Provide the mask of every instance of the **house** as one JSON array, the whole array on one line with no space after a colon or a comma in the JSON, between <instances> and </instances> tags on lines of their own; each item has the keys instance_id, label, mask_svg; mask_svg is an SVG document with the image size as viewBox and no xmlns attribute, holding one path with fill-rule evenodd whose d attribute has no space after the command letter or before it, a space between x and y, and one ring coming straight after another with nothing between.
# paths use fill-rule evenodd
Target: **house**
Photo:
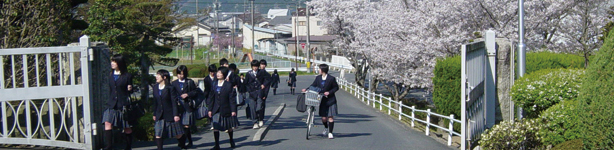
<instances>
[{"instance_id":1,"label":"house","mask_svg":"<svg viewBox=\"0 0 614 150\"><path fill-rule=\"evenodd\" d=\"M255 39L253 39L256 43L255 44L256 50L261 52L270 53L279 51L279 49L283 49L285 52L285 47L278 47L276 43L277 39L284 39L291 36L291 32L287 31L278 30L258 27L254 27L254 35ZM243 47L248 49L252 49L252 26L247 24L244 24L242 29L243 33Z\"/></svg>"},{"instance_id":2,"label":"house","mask_svg":"<svg viewBox=\"0 0 614 150\"><path fill-rule=\"evenodd\" d=\"M213 28L202 23L198 23L198 25L191 25L179 27L179 26L174 28L173 31L173 35L176 37L184 38L185 39L186 37L190 37L194 43L195 46L203 46L209 44L212 40L211 35L215 32Z\"/></svg>"},{"instance_id":3,"label":"house","mask_svg":"<svg viewBox=\"0 0 614 150\"><path fill-rule=\"evenodd\" d=\"M301 36L306 36L307 34L307 17L305 11L307 10L304 8L302 8L298 10L298 16L296 16L296 12L292 14L294 14L291 21L293 29L292 30L292 37ZM328 31L322 26L322 22L321 19L315 17L315 14L311 14L309 17L309 23L310 35L314 36L318 36L327 35Z\"/></svg>"},{"instance_id":4,"label":"house","mask_svg":"<svg viewBox=\"0 0 614 150\"><path fill-rule=\"evenodd\" d=\"M267 18L272 19L276 17L283 16L287 16L288 14L288 9L269 9L268 13L267 14Z\"/></svg>"}]
</instances>

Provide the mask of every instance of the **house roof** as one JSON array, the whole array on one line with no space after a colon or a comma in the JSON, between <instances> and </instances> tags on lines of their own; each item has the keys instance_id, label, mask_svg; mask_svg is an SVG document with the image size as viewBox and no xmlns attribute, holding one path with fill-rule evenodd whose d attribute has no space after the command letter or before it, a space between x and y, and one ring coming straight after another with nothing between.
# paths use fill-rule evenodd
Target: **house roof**
<instances>
[{"instance_id":1,"label":"house roof","mask_svg":"<svg viewBox=\"0 0 614 150\"><path fill-rule=\"evenodd\" d=\"M275 17L270 21L269 22L270 25L275 25L273 26L284 24L292 24L292 16L279 16Z\"/></svg>"},{"instance_id":2,"label":"house roof","mask_svg":"<svg viewBox=\"0 0 614 150\"><path fill-rule=\"evenodd\" d=\"M283 34L292 34L289 32L278 30L271 29L258 27L254 27L254 31L265 32L265 33L278 34L276 33ZM245 24L244 25L245 27L251 29L252 27L251 25Z\"/></svg>"}]
</instances>

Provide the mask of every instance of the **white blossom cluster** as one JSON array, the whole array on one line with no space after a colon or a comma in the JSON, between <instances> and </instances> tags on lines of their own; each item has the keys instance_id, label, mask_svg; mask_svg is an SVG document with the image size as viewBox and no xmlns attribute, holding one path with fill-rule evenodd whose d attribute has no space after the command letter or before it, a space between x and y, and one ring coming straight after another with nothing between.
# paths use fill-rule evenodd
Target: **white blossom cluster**
<instances>
[{"instance_id":1,"label":"white blossom cluster","mask_svg":"<svg viewBox=\"0 0 614 150\"><path fill-rule=\"evenodd\" d=\"M433 71L437 57L443 57L458 54L460 46L481 37L485 30L492 29L496 32L498 37L508 38L515 42L518 37L518 0L421 0L417 1L401 0L380 0L374 3L367 0L313 0L306 5L312 6L318 18L322 19L322 24L328 31L341 37L333 43L345 52L358 54L353 59L363 59L368 60L372 75L378 79L401 84L411 88L432 88ZM525 32L526 42L529 49L540 49L545 47L555 50L577 51L599 44L597 38L600 34L599 28L609 21L605 14L608 2L604 0L593 0L589 1L575 0L525 0Z\"/></svg>"}]
</instances>

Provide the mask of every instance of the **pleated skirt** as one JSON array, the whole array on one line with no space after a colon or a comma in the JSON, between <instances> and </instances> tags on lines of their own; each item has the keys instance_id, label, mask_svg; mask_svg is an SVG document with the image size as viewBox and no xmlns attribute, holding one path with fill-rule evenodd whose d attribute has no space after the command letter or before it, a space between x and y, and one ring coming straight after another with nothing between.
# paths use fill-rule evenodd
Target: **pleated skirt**
<instances>
[{"instance_id":1,"label":"pleated skirt","mask_svg":"<svg viewBox=\"0 0 614 150\"><path fill-rule=\"evenodd\" d=\"M182 115L181 121L182 125L187 126L191 126L195 124L195 117L193 113L194 112L189 112L185 111Z\"/></svg>"},{"instance_id":2,"label":"pleated skirt","mask_svg":"<svg viewBox=\"0 0 614 150\"><path fill-rule=\"evenodd\" d=\"M130 128L133 126L129 124L129 122L124 120L123 117L123 116L120 110L111 109L107 109L103 112L103 116L102 123L107 122L111 123L113 127L124 129L125 128Z\"/></svg>"},{"instance_id":3,"label":"pleated skirt","mask_svg":"<svg viewBox=\"0 0 614 150\"><path fill-rule=\"evenodd\" d=\"M158 136L162 138L177 137L175 136L180 135L184 134L184 130L182 126L183 125L178 124L181 122L167 122L163 119L156 121L154 127L155 132L155 136Z\"/></svg>"},{"instance_id":4,"label":"pleated skirt","mask_svg":"<svg viewBox=\"0 0 614 150\"><path fill-rule=\"evenodd\" d=\"M241 124L239 122L237 116L230 116L226 117L222 116L218 113L217 113L213 115L211 119L212 119L212 125L215 130L220 130L222 131L230 129L234 129Z\"/></svg>"},{"instance_id":5,"label":"pleated skirt","mask_svg":"<svg viewBox=\"0 0 614 150\"><path fill-rule=\"evenodd\" d=\"M319 116L321 117L325 117L336 116L338 115L338 111L337 104L334 104L330 106L328 106L325 104L320 104L319 111Z\"/></svg>"}]
</instances>

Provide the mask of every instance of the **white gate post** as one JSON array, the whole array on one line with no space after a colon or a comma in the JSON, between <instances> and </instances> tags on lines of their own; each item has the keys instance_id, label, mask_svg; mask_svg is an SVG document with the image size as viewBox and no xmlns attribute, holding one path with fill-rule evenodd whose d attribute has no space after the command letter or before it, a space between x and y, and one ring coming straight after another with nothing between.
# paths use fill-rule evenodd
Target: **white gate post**
<instances>
[{"instance_id":1,"label":"white gate post","mask_svg":"<svg viewBox=\"0 0 614 150\"><path fill-rule=\"evenodd\" d=\"M485 85L485 95L486 101L485 108L486 124L487 128L492 128L495 124L495 117L496 97L497 99L496 90L497 86L496 85L496 81L497 77L496 72L496 59L497 53L495 39L496 38L494 30L487 30L486 33L486 41L485 41L488 57L488 59L485 65L486 74Z\"/></svg>"},{"instance_id":2,"label":"white gate post","mask_svg":"<svg viewBox=\"0 0 614 150\"><path fill-rule=\"evenodd\" d=\"M466 49L467 45L462 45L461 48L461 142L460 140L461 145L460 149L462 150L466 150L466 143L467 137L466 139L467 133L467 125L466 110L467 112L466 105L466 100L467 96L466 87L467 76L466 75L467 71L466 64L466 59L467 53L466 55L467 50Z\"/></svg>"}]
</instances>

